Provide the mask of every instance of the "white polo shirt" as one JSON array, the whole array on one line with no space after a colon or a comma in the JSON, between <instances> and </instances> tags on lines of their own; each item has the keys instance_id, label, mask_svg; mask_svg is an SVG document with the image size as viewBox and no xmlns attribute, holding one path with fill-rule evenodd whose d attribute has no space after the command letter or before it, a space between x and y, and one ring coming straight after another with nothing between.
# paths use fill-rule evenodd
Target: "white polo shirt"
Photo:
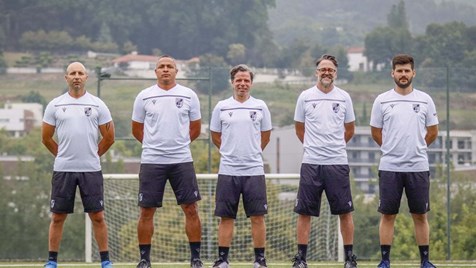
<instances>
[{"instance_id":1,"label":"white polo shirt","mask_svg":"<svg viewBox=\"0 0 476 268\"><path fill-rule=\"evenodd\" d=\"M142 152L141 163L160 164L168 164L189 162L193 161L189 146L190 142L190 122L201 119L199 99L193 90L184 86L178 84L170 90L161 89L158 85L154 85L141 91L137 96L135 100L133 109L132 120L140 123L144 123L144 135L142 143Z\"/></svg>"},{"instance_id":2,"label":"white polo shirt","mask_svg":"<svg viewBox=\"0 0 476 268\"><path fill-rule=\"evenodd\" d=\"M52 100L47 106L45 110L43 121L48 124L54 126L58 140L58 153L54 162L54 171L65 172L92 172L101 170L100 159L98 153L99 126L112 121L110 111L102 100L87 92L78 99L72 97L66 93Z\"/></svg>"},{"instance_id":3,"label":"white polo shirt","mask_svg":"<svg viewBox=\"0 0 476 268\"><path fill-rule=\"evenodd\" d=\"M380 161L379 170L389 171L418 172L429 170L429 166L427 152L428 148L425 139L427 131L426 126L438 125L438 120L435 105L431 97L427 94L419 90L415 89L408 95L400 95L393 88L379 95L375 100L372 109L370 123L371 127L382 128L382 144L381 148L382 154Z\"/></svg>"},{"instance_id":4,"label":"white polo shirt","mask_svg":"<svg viewBox=\"0 0 476 268\"><path fill-rule=\"evenodd\" d=\"M221 132L221 144L220 151L221 157L220 161L219 174L234 176L247 176L264 175L261 142L261 132L271 130L272 126L270 113L267 106L264 101L251 97L243 103L236 101L233 97L220 101L215 107L212 114L210 126L210 131Z\"/></svg>"},{"instance_id":5,"label":"white polo shirt","mask_svg":"<svg viewBox=\"0 0 476 268\"><path fill-rule=\"evenodd\" d=\"M305 123L305 129L303 145L304 153L302 162L307 164L328 165L343 165L348 163L346 148L344 123L349 123L355 121L355 118L352 101L349 94L343 90L335 86L329 93L325 93L318 89L316 85L301 93L297 101L295 112L294 121Z\"/></svg>"}]
</instances>

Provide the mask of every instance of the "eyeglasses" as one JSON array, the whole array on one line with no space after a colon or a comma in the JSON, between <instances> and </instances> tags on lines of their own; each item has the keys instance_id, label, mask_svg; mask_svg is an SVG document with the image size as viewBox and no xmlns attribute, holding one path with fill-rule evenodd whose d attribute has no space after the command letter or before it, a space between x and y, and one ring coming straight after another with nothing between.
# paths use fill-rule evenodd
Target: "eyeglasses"
<instances>
[{"instance_id":1,"label":"eyeglasses","mask_svg":"<svg viewBox=\"0 0 476 268\"><path fill-rule=\"evenodd\" d=\"M321 73L326 73L333 74L337 71L335 69L329 68L319 68L321 69L316 69Z\"/></svg>"}]
</instances>

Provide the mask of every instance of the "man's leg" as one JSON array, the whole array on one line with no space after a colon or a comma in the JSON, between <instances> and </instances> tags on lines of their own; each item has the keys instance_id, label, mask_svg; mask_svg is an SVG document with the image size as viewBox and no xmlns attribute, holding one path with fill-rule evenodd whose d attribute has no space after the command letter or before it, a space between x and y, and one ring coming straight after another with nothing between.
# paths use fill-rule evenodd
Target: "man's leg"
<instances>
[{"instance_id":1,"label":"man's leg","mask_svg":"<svg viewBox=\"0 0 476 268\"><path fill-rule=\"evenodd\" d=\"M195 203L187 204L183 204L181 205L183 212L184 210L185 218L185 230L189 241L192 242L200 242L201 240L201 223L198 212L198 206L197 202L193 202Z\"/></svg>"},{"instance_id":2,"label":"man's leg","mask_svg":"<svg viewBox=\"0 0 476 268\"><path fill-rule=\"evenodd\" d=\"M137 228L138 238L139 244L151 244L152 236L154 232L154 229L153 220L156 209L157 208L143 208L141 207L140 215Z\"/></svg>"},{"instance_id":3,"label":"man's leg","mask_svg":"<svg viewBox=\"0 0 476 268\"><path fill-rule=\"evenodd\" d=\"M422 263L426 261L427 263L429 260L429 225L426 212L425 214L419 214L411 213L412 216L415 228L415 235L417 244L419 247L420 254L421 260Z\"/></svg>"},{"instance_id":4,"label":"man's leg","mask_svg":"<svg viewBox=\"0 0 476 268\"><path fill-rule=\"evenodd\" d=\"M185 229L189 242L191 254L191 263L192 267L202 267L203 264L200 260L201 235L201 223L198 212L198 202L187 204L182 204L181 207L185 215Z\"/></svg>"},{"instance_id":5,"label":"man's leg","mask_svg":"<svg viewBox=\"0 0 476 268\"><path fill-rule=\"evenodd\" d=\"M346 245L351 245L353 244L354 232L354 226L352 213L345 213L347 214L343 214L339 215L340 221L340 228L343 240L343 244Z\"/></svg>"},{"instance_id":6,"label":"man's leg","mask_svg":"<svg viewBox=\"0 0 476 268\"><path fill-rule=\"evenodd\" d=\"M389 267L390 263L390 249L393 241L394 231L394 225L397 214L381 214L379 229L379 235L381 251L381 255L382 261L378 267Z\"/></svg>"},{"instance_id":7,"label":"man's leg","mask_svg":"<svg viewBox=\"0 0 476 268\"><path fill-rule=\"evenodd\" d=\"M146 262L150 263L150 252L151 248L152 236L154 232L154 227L153 220L156 209L155 207L151 208L147 208L141 207L140 212L140 216L138 222L137 230L138 238L141 260L145 260Z\"/></svg>"},{"instance_id":8,"label":"man's leg","mask_svg":"<svg viewBox=\"0 0 476 268\"><path fill-rule=\"evenodd\" d=\"M63 213L52 213L52 216L49 228L49 251L52 252L58 252L60 247L60 243L62 238L63 230L64 223L68 215L69 214Z\"/></svg>"},{"instance_id":9,"label":"man's leg","mask_svg":"<svg viewBox=\"0 0 476 268\"><path fill-rule=\"evenodd\" d=\"M254 267L267 267L266 262L265 256L266 236L266 226L265 222L264 215L259 215L257 216L250 216L251 224L251 231L252 235L255 258Z\"/></svg>"},{"instance_id":10,"label":"man's leg","mask_svg":"<svg viewBox=\"0 0 476 268\"><path fill-rule=\"evenodd\" d=\"M250 217L251 223L251 228L253 243L254 248L265 248L266 240L266 227L264 218L263 214L259 216L252 216Z\"/></svg>"},{"instance_id":11,"label":"man's leg","mask_svg":"<svg viewBox=\"0 0 476 268\"><path fill-rule=\"evenodd\" d=\"M98 245L98 248L100 252L108 251L108 241L107 226L104 217L104 211L98 211L100 212L96 212L88 213L88 214L91 220L95 238Z\"/></svg>"}]
</instances>

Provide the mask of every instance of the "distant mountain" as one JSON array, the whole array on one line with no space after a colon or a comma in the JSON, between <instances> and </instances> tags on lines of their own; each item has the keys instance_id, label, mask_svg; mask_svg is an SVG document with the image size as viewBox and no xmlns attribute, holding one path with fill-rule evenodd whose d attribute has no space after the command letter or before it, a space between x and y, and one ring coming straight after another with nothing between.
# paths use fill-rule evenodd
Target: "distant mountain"
<instances>
[{"instance_id":1,"label":"distant mountain","mask_svg":"<svg viewBox=\"0 0 476 268\"><path fill-rule=\"evenodd\" d=\"M393 5L397 5L400 0L339 0L335 1L327 0L300 0L296 1L276 0L276 8L269 9L269 27L272 32L277 43L281 45L288 45L298 38L325 45L330 45L325 42L333 43L337 42L345 46L362 45L366 34L378 26L387 26L387 17ZM424 33L428 24L435 23L442 24L453 21L460 21L469 26L476 25L476 0L420 0L412 1L405 1L406 12L411 32L415 35ZM338 34L338 40L334 39Z\"/></svg>"}]
</instances>

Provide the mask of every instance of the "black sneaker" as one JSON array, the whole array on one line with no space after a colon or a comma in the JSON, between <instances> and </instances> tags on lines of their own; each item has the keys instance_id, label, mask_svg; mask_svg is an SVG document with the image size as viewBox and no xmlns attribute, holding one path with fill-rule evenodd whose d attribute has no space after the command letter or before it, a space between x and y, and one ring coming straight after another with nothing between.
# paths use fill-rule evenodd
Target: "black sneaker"
<instances>
[{"instance_id":1,"label":"black sneaker","mask_svg":"<svg viewBox=\"0 0 476 268\"><path fill-rule=\"evenodd\" d=\"M215 268L229 268L229 262L220 257L215 261L215 262L212 267Z\"/></svg>"},{"instance_id":2,"label":"black sneaker","mask_svg":"<svg viewBox=\"0 0 476 268\"><path fill-rule=\"evenodd\" d=\"M305 260L299 255L296 255L293 259L292 258L293 264L292 268L307 268L307 264Z\"/></svg>"},{"instance_id":3,"label":"black sneaker","mask_svg":"<svg viewBox=\"0 0 476 268\"><path fill-rule=\"evenodd\" d=\"M425 261L421 263L421 268L436 268L436 266L429 261Z\"/></svg>"},{"instance_id":4,"label":"black sneaker","mask_svg":"<svg viewBox=\"0 0 476 268\"><path fill-rule=\"evenodd\" d=\"M266 259L264 257L260 257L255 260L254 265L253 267L256 268L267 268Z\"/></svg>"},{"instance_id":5,"label":"black sneaker","mask_svg":"<svg viewBox=\"0 0 476 268\"><path fill-rule=\"evenodd\" d=\"M201 258L195 258L191 260L191 267L194 268L203 268L203 264L201 260L199 259Z\"/></svg>"},{"instance_id":6,"label":"black sneaker","mask_svg":"<svg viewBox=\"0 0 476 268\"><path fill-rule=\"evenodd\" d=\"M140 260L140 261L137 266L137 268L151 268L151 264L150 261L148 261L144 259Z\"/></svg>"},{"instance_id":7,"label":"black sneaker","mask_svg":"<svg viewBox=\"0 0 476 268\"><path fill-rule=\"evenodd\" d=\"M354 255L352 255L348 258L349 259L345 261L344 268L357 268L357 261L356 263L357 257Z\"/></svg>"}]
</instances>

